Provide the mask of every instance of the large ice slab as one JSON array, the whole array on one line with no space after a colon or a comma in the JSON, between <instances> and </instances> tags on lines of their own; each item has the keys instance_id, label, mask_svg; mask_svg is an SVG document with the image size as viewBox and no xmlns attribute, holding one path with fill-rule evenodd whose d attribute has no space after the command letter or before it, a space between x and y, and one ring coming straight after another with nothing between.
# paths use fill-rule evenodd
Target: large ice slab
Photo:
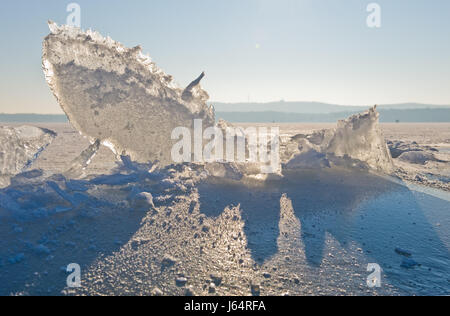
<instances>
[{"instance_id":1,"label":"large ice slab","mask_svg":"<svg viewBox=\"0 0 450 316\"><path fill-rule=\"evenodd\" d=\"M345 120L339 121L336 128L318 131L310 135L298 135L293 137L287 145L285 153L286 165L289 168L319 168L337 165L349 167L355 167L389 173L393 172L393 161L388 147L379 125L379 115L376 106L363 113L357 114Z\"/></svg>"},{"instance_id":2,"label":"large ice slab","mask_svg":"<svg viewBox=\"0 0 450 316\"><path fill-rule=\"evenodd\" d=\"M150 57L143 54L141 47L128 48L110 38L93 31L84 32L77 28L68 26L59 26L53 22L49 22L51 34L46 37L43 44L43 67L47 82L73 126L93 143L97 140L110 147L117 155L130 156L132 160L143 163L158 162L162 166L172 164L171 149L175 141L171 139L171 131L177 127L193 128L193 119L202 119L205 126L213 126L215 122L213 108L206 105L209 95L199 86L204 74L194 81L185 89L175 86L171 76L166 74L151 61Z\"/></svg>"}]
</instances>

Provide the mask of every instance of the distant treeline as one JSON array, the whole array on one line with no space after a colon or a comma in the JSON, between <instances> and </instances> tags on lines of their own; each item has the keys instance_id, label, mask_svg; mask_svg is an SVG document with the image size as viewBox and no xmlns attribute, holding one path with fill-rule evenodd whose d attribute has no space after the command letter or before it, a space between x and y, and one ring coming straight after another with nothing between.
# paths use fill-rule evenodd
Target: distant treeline
<instances>
[{"instance_id":1,"label":"distant treeline","mask_svg":"<svg viewBox=\"0 0 450 316\"><path fill-rule=\"evenodd\" d=\"M326 123L334 122L346 118L361 111L349 111L332 113L320 114L290 113L270 111L260 112L219 112L216 113L216 119L223 119L230 122L243 123L245 122L252 123L278 122L283 123L309 122ZM450 108L442 108L440 109L432 109L384 110L380 110L380 122L450 122ZM63 115L22 114L0 114L0 122L7 123L64 123L68 122L67 117Z\"/></svg>"},{"instance_id":2,"label":"distant treeline","mask_svg":"<svg viewBox=\"0 0 450 316\"><path fill-rule=\"evenodd\" d=\"M357 111L339 112L340 113L317 114L289 113L277 112L266 112L216 112L216 119L223 119L230 122L238 122L242 123L246 122L251 123L277 122L284 123L293 123L300 122L304 123L309 122L326 123L335 122L347 118L352 115L361 112ZM380 110L380 121L385 123L396 122L450 122L450 109L411 109L409 110Z\"/></svg>"}]
</instances>

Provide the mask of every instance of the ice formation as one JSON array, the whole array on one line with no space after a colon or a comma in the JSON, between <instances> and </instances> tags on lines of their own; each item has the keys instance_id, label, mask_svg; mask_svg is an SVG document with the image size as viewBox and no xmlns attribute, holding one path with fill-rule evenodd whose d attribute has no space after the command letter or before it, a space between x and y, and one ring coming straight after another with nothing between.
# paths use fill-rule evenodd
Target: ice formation
<instances>
[{"instance_id":1,"label":"ice formation","mask_svg":"<svg viewBox=\"0 0 450 316\"><path fill-rule=\"evenodd\" d=\"M97 140L92 144L85 150L76 158L72 161L71 166L64 174L67 177L75 177L79 176L83 174L83 170L85 170L90 163L93 158L96 154L99 149L100 145L100 142L101 141Z\"/></svg>"},{"instance_id":2,"label":"ice formation","mask_svg":"<svg viewBox=\"0 0 450 316\"><path fill-rule=\"evenodd\" d=\"M48 83L73 126L82 134L90 138L92 145L74 163L74 169L85 167L96 151L100 143L112 149L117 155L142 164L158 162L159 168L173 164L172 151L175 140L171 139L171 131L178 127L187 128L194 132L195 120L202 120L203 128L214 126L224 132L232 126L224 121L215 124L214 108L205 104L209 96L200 86L204 72L185 89L179 88L172 82L172 78L157 67L148 56L143 55L141 47L128 48L91 30L84 32L77 28L49 23L51 34L46 37L43 44L43 68ZM285 168L319 168L341 165L392 172L392 159L378 124L379 115L375 108L340 122L336 129L319 131L311 135L297 135L282 144L282 151L271 168L271 173L281 174L281 162ZM267 163L238 159L234 161L223 160L207 163L205 168L211 175L239 179L243 176L260 176ZM249 136L239 138L245 142L245 153L254 152L248 145ZM263 148L259 155L268 156Z\"/></svg>"},{"instance_id":3,"label":"ice formation","mask_svg":"<svg viewBox=\"0 0 450 316\"><path fill-rule=\"evenodd\" d=\"M4 179L17 174L28 168L39 155L52 141L55 138L56 134L49 130L31 126L22 126L18 127L0 127L0 177Z\"/></svg>"},{"instance_id":4,"label":"ice formation","mask_svg":"<svg viewBox=\"0 0 450 316\"><path fill-rule=\"evenodd\" d=\"M433 153L426 152L420 151L408 151L410 152L405 152L401 154L398 158L399 159L406 162L414 164L425 165L427 162L432 161L439 162L443 162L436 158Z\"/></svg>"},{"instance_id":5,"label":"ice formation","mask_svg":"<svg viewBox=\"0 0 450 316\"><path fill-rule=\"evenodd\" d=\"M171 138L170 131L179 126L192 128L194 119L202 119L205 126L212 126L215 122L213 109L205 104L209 96L199 85L204 73L184 90L174 84L171 76L166 74L151 61L150 57L143 54L141 47L127 48L121 44L90 30L84 32L77 28L68 26L59 26L55 23L49 22L51 34L46 37L43 44L43 67L46 79L55 96L73 126L93 143L97 140L110 147L117 155L130 156L133 161L144 163L157 162L163 166L171 164L171 148L174 142Z\"/></svg>"},{"instance_id":6,"label":"ice formation","mask_svg":"<svg viewBox=\"0 0 450 316\"><path fill-rule=\"evenodd\" d=\"M339 121L336 128L327 130L322 130L309 135L295 135L286 146L286 150L284 154L286 161L285 166L288 168L315 168L328 167L332 165L342 165L352 167L364 168L389 173L393 172L393 161L387 144L379 126L379 114L376 110L376 106L365 112L353 116L345 120Z\"/></svg>"}]
</instances>

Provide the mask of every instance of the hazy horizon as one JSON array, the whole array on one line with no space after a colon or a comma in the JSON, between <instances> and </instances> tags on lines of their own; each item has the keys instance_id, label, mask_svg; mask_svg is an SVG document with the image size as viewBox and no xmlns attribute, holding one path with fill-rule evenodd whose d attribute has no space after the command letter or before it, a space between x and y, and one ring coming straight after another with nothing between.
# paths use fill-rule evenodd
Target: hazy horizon
<instances>
[{"instance_id":1,"label":"hazy horizon","mask_svg":"<svg viewBox=\"0 0 450 316\"><path fill-rule=\"evenodd\" d=\"M227 1L138 1L129 2L100 0L94 1L78 0L81 10L81 28L92 28L130 47L140 45L165 72L174 76L175 80L183 87L205 70L206 76L202 84L211 97L210 103L270 102L283 99L287 101L310 100L323 103L356 106L413 102L438 105L450 105L450 42L444 39L450 38L449 1L435 1L432 6L425 0L375 1L381 6L381 28L368 28L366 21L369 14L366 9L370 1L354 0L342 2L331 1L293 0L271 1L267 0ZM50 19L63 25L68 15L66 8L71 1L18 1L4 3L0 16L0 34L7 44L0 52L0 113L27 113L62 114L61 110L46 83L41 68L42 39L49 33L46 21Z\"/></svg>"},{"instance_id":2,"label":"hazy horizon","mask_svg":"<svg viewBox=\"0 0 450 316\"><path fill-rule=\"evenodd\" d=\"M338 107L343 107L343 113L345 110L345 108L354 107L356 111L359 108L369 108L375 105L375 104L360 105L342 104L336 104L324 102L316 101L298 101L276 100L271 101L263 102L232 102L210 101L206 103L213 105L238 105L242 104L251 105L263 105L279 103L286 103L311 104L315 104L328 105ZM421 105L425 108L450 108L450 104L432 104L416 102L400 102L402 103L384 104L376 104L379 107L388 106L393 107L405 105ZM58 111L54 112L14 112L2 111L0 108L0 114L11 115L66 115L58 106ZM281 111L276 108L272 110L262 109L255 108L256 112L287 112L285 111ZM410 110L415 108L408 108L408 107L403 110ZM238 111L230 111L233 112L240 112ZM220 109L219 112L224 110Z\"/></svg>"}]
</instances>

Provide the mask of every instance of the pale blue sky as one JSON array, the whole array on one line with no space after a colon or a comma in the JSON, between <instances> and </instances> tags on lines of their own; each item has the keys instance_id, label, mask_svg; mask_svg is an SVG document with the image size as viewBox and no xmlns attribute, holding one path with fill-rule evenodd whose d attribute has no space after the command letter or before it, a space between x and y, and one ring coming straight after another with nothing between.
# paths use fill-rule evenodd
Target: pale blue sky
<instances>
[{"instance_id":1,"label":"pale blue sky","mask_svg":"<svg viewBox=\"0 0 450 316\"><path fill-rule=\"evenodd\" d=\"M202 83L213 101L235 102L248 100L262 102L284 99L290 101L317 101L349 105L365 105L416 101L421 103L450 104L450 0L367 0L131 0L127 1L111 0L15 0L2 2L0 9L0 34L2 41L0 53L0 112L13 113L61 113L45 82L41 68L41 42L48 33L46 20L51 19L64 24L67 16L66 7L70 2L80 3L82 28L92 28L129 46L141 45L157 64L184 86L205 70L207 75ZM375 1L382 7L381 28L372 30L366 26L366 6Z\"/></svg>"}]
</instances>

